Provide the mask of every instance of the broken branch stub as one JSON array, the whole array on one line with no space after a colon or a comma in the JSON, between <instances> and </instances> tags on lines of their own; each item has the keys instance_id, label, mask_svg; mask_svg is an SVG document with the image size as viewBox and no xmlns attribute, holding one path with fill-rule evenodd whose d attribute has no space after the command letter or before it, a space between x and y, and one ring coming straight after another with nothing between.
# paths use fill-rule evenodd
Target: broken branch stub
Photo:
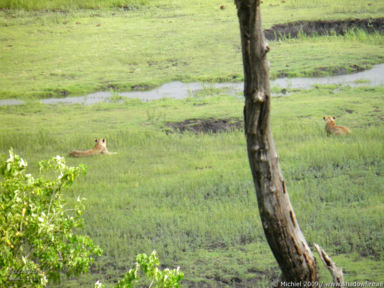
<instances>
[{"instance_id":1,"label":"broken branch stub","mask_svg":"<svg viewBox=\"0 0 384 288\"><path fill-rule=\"evenodd\" d=\"M333 282L336 284L335 287L339 287L343 288L344 286L344 281L342 268L336 266L336 265L328 255L323 248L321 248L318 244L314 243L314 245L324 265L326 266L330 273L333 279Z\"/></svg>"}]
</instances>

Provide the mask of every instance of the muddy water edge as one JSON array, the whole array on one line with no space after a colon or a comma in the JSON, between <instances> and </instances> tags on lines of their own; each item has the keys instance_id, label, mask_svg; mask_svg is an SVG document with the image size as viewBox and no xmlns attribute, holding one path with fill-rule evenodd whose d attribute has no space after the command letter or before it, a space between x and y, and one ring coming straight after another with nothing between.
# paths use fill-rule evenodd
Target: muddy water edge
<instances>
[{"instance_id":1,"label":"muddy water edge","mask_svg":"<svg viewBox=\"0 0 384 288\"><path fill-rule=\"evenodd\" d=\"M117 92L103 91L77 97L51 98L40 100L44 104L77 104L90 105L98 103L115 101L116 97L121 100L125 97L130 98L139 99L143 101L151 101L164 98L181 99L196 95L200 91L209 88L223 89L224 92L230 95L240 96L243 89L243 83L203 83L199 82L185 83L177 81L170 82L152 90L144 91ZM310 89L315 85L347 85L352 87L363 86L384 86L384 64L379 64L368 70L352 74L322 77L312 78L280 78L271 81L271 87L277 87L281 92L276 94L277 96L284 95L288 89ZM0 100L0 106L21 105L26 103L24 101L17 99Z\"/></svg>"}]
</instances>

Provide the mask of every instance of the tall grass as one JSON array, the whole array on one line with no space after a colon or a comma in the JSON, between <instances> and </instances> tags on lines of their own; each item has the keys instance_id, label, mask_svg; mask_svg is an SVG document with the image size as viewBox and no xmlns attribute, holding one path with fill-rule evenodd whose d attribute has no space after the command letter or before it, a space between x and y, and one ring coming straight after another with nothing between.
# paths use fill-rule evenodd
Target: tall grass
<instances>
[{"instance_id":1,"label":"tall grass","mask_svg":"<svg viewBox=\"0 0 384 288\"><path fill-rule=\"evenodd\" d=\"M354 27L352 27L343 35L338 35L333 32L321 36L316 34L310 35L305 34L303 31L300 31L297 38L300 40L306 40L310 39L315 42L316 41L324 41L325 38L329 41L341 40L348 41L358 41L366 43L370 43L376 45L384 45L384 39L381 33L377 31L373 32L367 32L366 30ZM291 35L287 35L279 41L296 41L296 38L289 37Z\"/></svg>"},{"instance_id":2,"label":"tall grass","mask_svg":"<svg viewBox=\"0 0 384 288\"><path fill-rule=\"evenodd\" d=\"M341 13L345 13L348 11L358 11L362 12L372 6L372 3L366 1L358 0L351 0L347 3L343 0L316 0L312 1L308 0L293 0L291 1L287 1L287 6L291 8L298 9L309 8L313 8L315 7L319 9L328 7L332 7L336 12Z\"/></svg>"},{"instance_id":3,"label":"tall grass","mask_svg":"<svg viewBox=\"0 0 384 288\"><path fill-rule=\"evenodd\" d=\"M122 8L129 9L136 7L152 5L154 2L156 5L169 6L186 6L190 5L189 1L183 0L178 1L166 0L86 0L52 0L48 1L44 0L0 0L0 9L14 9L37 10L88 9ZM357 12L361 13L376 10L381 10L383 13L383 8L382 3L369 2L360 0L339 0L335 1L329 0L318 0L314 1L306 0L293 0L284 2L276 0L270 0L261 6L266 10L271 9L288 8L298 10L301 12L308 9L327 9L335 13L349 13ZM204 1L196 1L195 5L202 7L213 7L210 5L227 4L226 8L233 3L227 0L225 1L209 1L212 3L204 3Z\"/></svg>"},{"instance_id":4,"label":"tall grass","mask_svg":"<svg viewBox=\"0 0 384 288\"><path fill-rule=\"evenodd\" d=\"M53 0L49 1L43 0L0 0L0 9L13 9L36 10L64 10L87 9L118 8L130 9L144 5L148 4L150 0Z\"/></svg>"},{"instance_id":5,"label":"tall grass","mask_svg":"<svg viewBox=\"0 0 384 288\"><path fill-rule=\"evenodd\" d=\"M257 210L257 203L247 160L244 136L242 130L218 134L166 133L162 131L166 122L197 118L241 118L242 102L236 98L222 95L222 91L210 90L209 95L181 100L163 100L145 103L132 100L122 103L99 104L92 106L56 106L34 105L23 107L0 107L0 152L4 153L11 146L30 163L58 154L65 155L73 149L87 149L93 146L93 137L107 137L109 151L118 151L117 155L78 159L66 158L69 164L85 163L88 167L88 174L77 182L67 197L70 201L75 193L88 198L85 231L105 250L105 254L97 260L88 281L100 279L117 279L134 261L136 253L157 250L167 267L181 265L186 273L187 286L206 286L231 285L240 279L246 287L260 287L278 277L278 270L266 243ZM369 261L383 262L383 205L384 147L382 143L384 128L380 112L376 107L382 103L383 88L343 88L331 93L329 87L320 87L316 89L290 93L287 97L274 98L272 104L272 128L288 190L300 224L309 243L318 242L333 256L359 258L360 267L344 262L342 267L351 272L347 276L349 280L360 279L365 272L376 280L382 279L382 274L367 271L362 267ZM344 137L326 137L322 115L336 115L338 124L349 126L354 134ZM62 283L59 287L75 287L86 286L85 282L72 281Z\"/></svg>"}]
</instances>

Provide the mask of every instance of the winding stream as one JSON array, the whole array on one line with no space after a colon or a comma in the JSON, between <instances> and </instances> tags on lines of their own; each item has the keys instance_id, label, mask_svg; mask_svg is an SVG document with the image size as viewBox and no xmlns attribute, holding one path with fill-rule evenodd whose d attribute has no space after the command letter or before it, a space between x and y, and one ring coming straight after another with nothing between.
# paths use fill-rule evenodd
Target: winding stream
<instances>
[{"instance_id":1,"label":"winding stream","mask_svg":"<svg viewBox=\"0 0 384 288\"><path fill-rule=\"evenodd\" d=\"M147 91L139 91L121 92L117 93L108 91L92 93L85 96L58 98L51 98L39 100L44 104L78 104L89 105L104 102L112 102L114 95L124 97L140 99L143 101L150 101L164 98L181 99L194 95L199 91L207 88L212 88L225 89L225 92L231 95L239 95L243 89L243 83L212 83L206 84L199 82L185 83L177 81L167 83L155 89ZM318 84L321 85L335 84L342 85L348 85L352 87L363 86L384 86L384 64L379 64L368 70L352 74L312 78L280 78L271 81L271 88L275 87L295 89L309 89ZM0 100L0 106L15 105L25 104L25 101L15 99Z\"/></svg>"}]
</instances>

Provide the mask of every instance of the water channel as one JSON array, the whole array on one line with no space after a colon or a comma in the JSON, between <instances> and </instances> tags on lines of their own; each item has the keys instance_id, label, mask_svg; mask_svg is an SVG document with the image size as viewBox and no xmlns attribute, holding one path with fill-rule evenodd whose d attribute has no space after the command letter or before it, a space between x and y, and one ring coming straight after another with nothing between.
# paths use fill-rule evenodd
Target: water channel
<instances>
[{"instance_id":1,"label":"water channel","mask_svg":"<svg viewBox=\"0 0 384 288\"><path fill-rule=\"evenodd\" d=\"M199 91L207 87L212 88L225 89L225 92L230 95L240 95L243 89L243 83L204 83L198 82L186 83L176 81L165 84L152 90L145 91L115 92L105 91L89 94L85 96L58 98L51 98L39 100L44 104L78 104L89 105L104 102L110 102L115 95L124 97L140 99L143 101L150 101L164 98L181 99L186 98L193 95ZM352 87L363 86L384 86L384 64L376 65L371 69L356 73L351 74L312 78L280 78L271 81L271 87L278 87L282 89L309 89L316 85L326 85L335 84L344 86L348 85ZM0 100L0 106L13 105L20 105L26 102L16 99Z\"/></svg>"}]
</instances>

